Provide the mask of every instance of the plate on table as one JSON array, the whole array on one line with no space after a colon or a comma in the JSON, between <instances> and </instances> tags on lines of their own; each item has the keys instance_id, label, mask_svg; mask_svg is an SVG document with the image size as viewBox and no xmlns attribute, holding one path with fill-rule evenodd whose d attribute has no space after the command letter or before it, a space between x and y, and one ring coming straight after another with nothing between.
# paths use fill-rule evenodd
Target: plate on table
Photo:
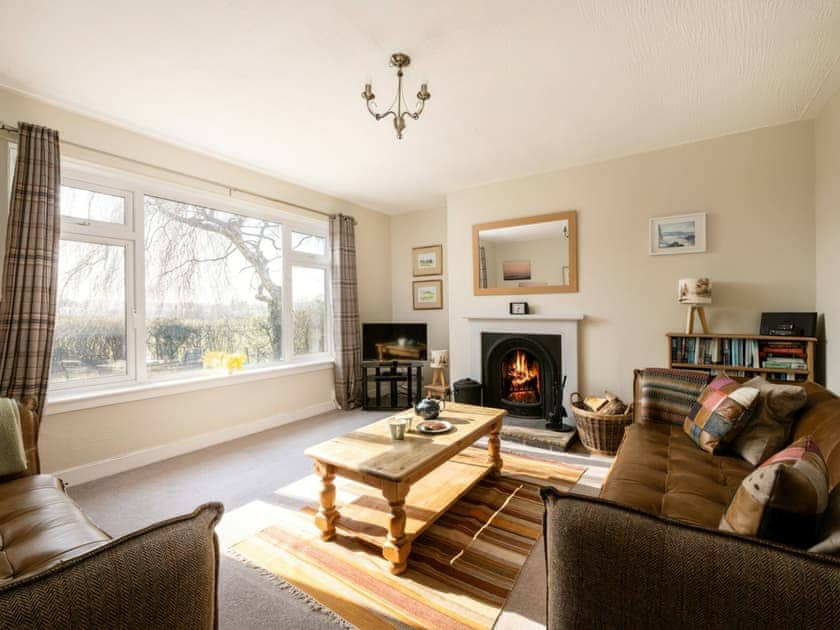
<instances>
[{"instance_id":1,"label":"plate on table","mask_svg":"<svg viewBox=\"0 0 840 630\"><path fill-rule=\"evenodd\" d=\"M452 429L452 426L450 422L443 420L426 420L418 423L416 427L419 432L433 434L444 433Z\"/></svg>"}]
</instances>

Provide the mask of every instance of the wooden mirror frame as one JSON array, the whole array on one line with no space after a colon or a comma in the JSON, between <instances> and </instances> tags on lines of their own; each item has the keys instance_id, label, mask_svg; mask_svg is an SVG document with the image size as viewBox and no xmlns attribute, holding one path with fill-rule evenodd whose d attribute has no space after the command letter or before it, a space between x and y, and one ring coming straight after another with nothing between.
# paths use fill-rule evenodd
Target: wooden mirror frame
<instances>
[{"instance_id":1,"label":"wooden mirror frame","mask_svg":"<svg viewBox=\"0 0 840 630\"><path fill-rule=\"evenodd\" d=\"M473 241L474 295L513 295L536 294L569 293L578 292L577 255L577 210L571 210L562 212L552 213L507 220L490 222L473 225ZM567 220L569 231L569 285L551 285L535 287L505 287L481 288L479 283L480 274L479 253L480 241L479 236L481 231L486 230L554 221Z\"/></svg>"}]
</instances>

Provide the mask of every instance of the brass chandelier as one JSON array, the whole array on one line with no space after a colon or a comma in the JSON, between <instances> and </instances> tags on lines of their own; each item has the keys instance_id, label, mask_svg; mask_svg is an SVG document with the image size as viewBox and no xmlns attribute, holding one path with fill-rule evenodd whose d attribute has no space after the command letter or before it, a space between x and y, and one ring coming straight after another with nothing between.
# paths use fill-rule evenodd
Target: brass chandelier
<instances>
[{"instance_id":1,"label":"brass chandelier","mask_svg":"<svg viewBox=\"0 0 840 630\"><path fill-rule=\"evenodd\" d=\"M418 103L414 112L407 111L407 107L402 88L403 68L410 64L410 56L400 52L390 55L390 65L397 68L398 88L396 97L387 111L383 113L377 113L373 107L375 96L370 83L366 84L362 96L365 100L369 112L377 121L391 115L398 139L402 139L402 135L406 125L405 118L409 117L417 121L423 110L425 103L431 96L427 89L427 84L423 83L417 95Z\"/></svg>"}]
</instances>

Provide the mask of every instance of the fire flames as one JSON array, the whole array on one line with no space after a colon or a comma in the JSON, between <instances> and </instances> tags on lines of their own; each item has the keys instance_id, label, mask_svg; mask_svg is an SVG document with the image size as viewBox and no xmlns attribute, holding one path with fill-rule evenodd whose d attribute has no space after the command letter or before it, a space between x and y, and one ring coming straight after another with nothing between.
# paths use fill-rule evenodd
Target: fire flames
<instances>
[{"instance_id":1,"label":"fire flames","mask_svg":"<svg viewBox=\"0 0 840 630\"><path fill-rule=\"evenodd\" d=\"M517 350L503 362L502 371L504 390L504 398L512 402L521 403L540 403L540 370L539 363L533 359L529 359L528 355L522 350Z\"/></svg>"}]
</instances>

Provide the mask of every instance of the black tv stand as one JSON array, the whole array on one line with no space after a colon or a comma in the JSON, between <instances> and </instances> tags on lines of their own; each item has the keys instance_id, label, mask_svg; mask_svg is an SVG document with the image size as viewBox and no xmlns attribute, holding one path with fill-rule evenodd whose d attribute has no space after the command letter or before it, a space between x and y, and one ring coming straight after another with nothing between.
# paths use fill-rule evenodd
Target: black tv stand
<instances>
[{"instance_id":1,"label":"black tv stand","mask_svg":"<svg viewBox=\"0 0 840 630\"><path fill-rule=\"evenodd\" d=\"M364 372L363 391L363 408L367 410L402 410L413 406L421 396L423 387L422 372L423 362L390 360L392 361L362 361L362 367ZM406 393L402 395L398 388L401 383L406 383ZM371 400L369 386L373 382L375 394ZM389 384L388 390L383 397L382 384Z\"/></svg>"}]
</instances>

